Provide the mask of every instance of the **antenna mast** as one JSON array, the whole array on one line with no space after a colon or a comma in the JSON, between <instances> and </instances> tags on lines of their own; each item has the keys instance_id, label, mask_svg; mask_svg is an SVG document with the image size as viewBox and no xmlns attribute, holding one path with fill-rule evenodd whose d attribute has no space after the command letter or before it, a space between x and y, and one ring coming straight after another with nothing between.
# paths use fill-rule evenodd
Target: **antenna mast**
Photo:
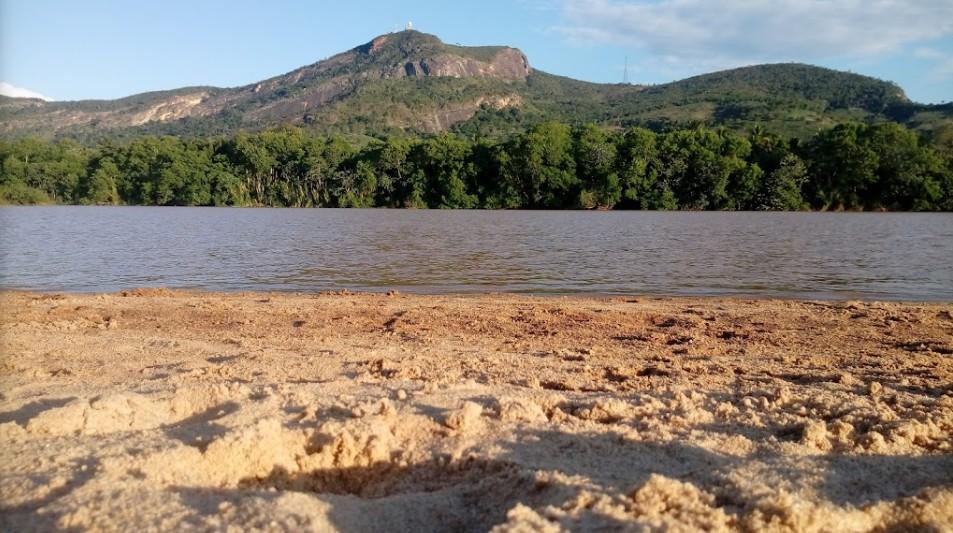
<instances>
[{"instance_id":1,"label":"antenna mast","mask_svg":"<svg viewBox=\"0 0 953 533\"><path fill-rule=\"evenodd\" d=\"M626 54L625 59L625 63L623 79L623 84L627 84L629 83L628 78L628 57Z\"/></svg>"}]
</instances>

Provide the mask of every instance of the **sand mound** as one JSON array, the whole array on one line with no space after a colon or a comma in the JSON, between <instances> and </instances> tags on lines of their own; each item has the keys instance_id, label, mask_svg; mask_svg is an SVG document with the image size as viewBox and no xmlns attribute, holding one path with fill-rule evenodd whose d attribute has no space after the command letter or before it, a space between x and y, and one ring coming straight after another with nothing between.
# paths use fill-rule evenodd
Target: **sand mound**
<instances>
[{"instance_id":1,"label":"sand mound","mask_svg":"<svg viewBox=\"0 0 953 533\"><path fill-rule=\"evenodd\" d=\"M815 531L946 530L953 521L953 368L949 356L930 348L948 344L953 324L934 308L854 303L849 310L790 302L668 301L639 305L613 300L466 299L332 295L318 297L176 294L156 298L7 295L2 339L11 354L0 373L0 527L5 530L124 529L416 531L420 530L507 531L628 530L639 531ZM44 319L89 323L81 329L45 329ZM922 349L909 350L912 337L936 340ZM118 320L117 328L95 327L104 314ZM491 322L508 313L520 320Z\"/></svg>"},{"instance_id":2,"label":"sand mound","mask_svg":"<svg viewBox=\"0 0 953 533\"><path fill-rule=\"evenodd\" d=\"M61 407L48 409L29 419L25 426L26 433L52 435L98 435L116 432L144 430L177 423L215 406L221 406L226 399L244 400L248 395L247 387L220 385L208 388L195 388L177 391L171 397L154 399L138 394L125 392L107 394L89 399L74 399ZM214 409L220 411L222 407Z\"/></svg>"}]
</instances>

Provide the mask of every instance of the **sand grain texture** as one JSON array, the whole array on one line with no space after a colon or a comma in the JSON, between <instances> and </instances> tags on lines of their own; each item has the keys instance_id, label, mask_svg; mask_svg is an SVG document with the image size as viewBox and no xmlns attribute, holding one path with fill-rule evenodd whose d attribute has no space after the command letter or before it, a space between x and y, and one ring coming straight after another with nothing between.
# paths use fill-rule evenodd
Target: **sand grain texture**
<instances>
[{"instance_id":1,"label":"sand grain texture","mask_svg":"<svg viewBox=\"0 0 953 533\"><path fill-rule=\"evenodd\" d=\"M0 530L194 530L501 531L628 530L637 531L951 531L953 522L953 306L888 303L764 301L728 299L563 298L341 294L221 294L139 290L105 295L2 293L0 331Z\"/></svg>"}]
</instances>

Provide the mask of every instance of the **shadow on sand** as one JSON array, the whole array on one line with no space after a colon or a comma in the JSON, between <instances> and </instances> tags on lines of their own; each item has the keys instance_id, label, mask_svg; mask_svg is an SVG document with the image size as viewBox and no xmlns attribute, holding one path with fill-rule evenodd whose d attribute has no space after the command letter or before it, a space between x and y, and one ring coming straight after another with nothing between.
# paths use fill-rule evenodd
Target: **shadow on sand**
<instances>
[{"instance_id":1,"label":"shadow on sand","mask_svg":"<svg viewBox=\"0 0 953 533\"><path fill-rule=\"evenodd\" d=\"M834 454L796 457L769 455L742 458L710 452L699 447L678 443L642 443L613 433L573 434L556 431L525 431L505 446L505 451L490 461L474 457L457 461L437 459L404 467L388 464L362 468L339 468L296 474L277 469L265 478L246 478L233 490L208 490L184 487L174 489L183 502L201 514L213 512L222 501L238 505L257 499L272 500L286 491L320 495L328 506L327 519L338 528L351 531L485 531L505 521L507 511L519 503L532 507L563 504L578 495L579 486L540 479L536 474L558 472L611 493L630 494L655 474L691 483L715 496L715 503L729 515L742 516L754 502L745 501L735 486L739 478L757 476L759 471L783 472L786 490L812 490L833 504L855 506L912 496L929 487L953 486L953 456L851 456ZM608 529L625 528L623 523L604 517ZM893 527L924 530L922 524L896 523ZM817 472L823 472L823 482L817 483ZM432 521L435 516L441 517L439 524Z\"/></svg>"}]
</instances>

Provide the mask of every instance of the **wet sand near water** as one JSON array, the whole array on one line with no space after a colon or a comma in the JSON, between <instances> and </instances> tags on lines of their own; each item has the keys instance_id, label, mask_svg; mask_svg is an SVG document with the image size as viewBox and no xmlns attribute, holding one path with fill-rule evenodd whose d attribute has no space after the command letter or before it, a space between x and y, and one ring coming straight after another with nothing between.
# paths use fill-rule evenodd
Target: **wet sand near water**
<instances>
[{"instance_id":1,"label":"wet sand near water","mask_svg":"<svg viewBox=\"0 0 953 533\"><path fill-rule=\"evenodd\" d=\"M953 514L953 304L621 297L604 298L468 295L207 293L144 289L111 294L0 294L0 530L194 530L499 531L619 530L818 531L950 530Z\"/></svg>"}]
</instances>

